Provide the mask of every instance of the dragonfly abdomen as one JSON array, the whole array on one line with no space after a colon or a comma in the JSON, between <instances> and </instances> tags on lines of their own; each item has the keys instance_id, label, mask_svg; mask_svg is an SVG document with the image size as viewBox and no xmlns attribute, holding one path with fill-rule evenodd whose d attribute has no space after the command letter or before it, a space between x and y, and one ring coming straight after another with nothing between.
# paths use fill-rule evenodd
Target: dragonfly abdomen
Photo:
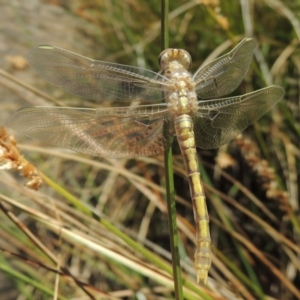
<instances>
[{"instance_id":1,"label":"dragonfly abdomen","mask_svg":"<svg viewBox=\"0 0 300 300\"><path fill-rule=\"evenodd\" d=\"M196 242L195 261L195 265L197 272L197 282L202 282L206 284L208 274L211 264L211 251L210 247L211 241L209 230L209 220L203 188L200 177L194 134L193 129L193 120L191 116L186 114L178 116L175 120L175 129L177 137L179 143L185 166L188 177L189 184L193 205L195 224L196 222Z\"/></svg>"}]
</instances>

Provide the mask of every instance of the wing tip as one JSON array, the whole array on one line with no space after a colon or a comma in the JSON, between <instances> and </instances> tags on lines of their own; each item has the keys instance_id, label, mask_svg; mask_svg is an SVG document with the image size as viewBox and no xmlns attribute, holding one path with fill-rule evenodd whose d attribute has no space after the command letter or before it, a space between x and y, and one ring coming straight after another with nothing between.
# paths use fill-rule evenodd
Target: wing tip
<instances>
[{"instance_id":1,"label":"wing tip","mask_svg":"<svg viewBox=\"0 0 300 300\"><path fill-rule=\"evenodd\" d=\"M267 87L268 88L277 89L278 93L277 94L279 97L278 101L279 101L283 98L285 94L285 90L282 86L276 85L272 85Z\"/></svg>"}]
</instances>

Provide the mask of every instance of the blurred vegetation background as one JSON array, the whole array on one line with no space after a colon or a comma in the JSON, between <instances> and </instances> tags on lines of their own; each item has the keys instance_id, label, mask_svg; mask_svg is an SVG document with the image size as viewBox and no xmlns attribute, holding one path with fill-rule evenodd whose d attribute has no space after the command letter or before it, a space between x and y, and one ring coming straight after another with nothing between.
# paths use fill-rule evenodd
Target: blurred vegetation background
<instances>
[{"instance_id":1,"label":"blurred vegetation background","mask_svg":"<svg viewBox=\"0 0 300 300\"><path fill-rule=\"evenodd\" d=\"M235 94L242 94L277 83L286 89L286 97L258 122L229 144L214 150L198 150L209 210L213 250L213 263L207 287L186 288L186 299L300 299L299 194L299 135L300 1L250 0L231 1L206 0L170 1L170 46L187 50L193 58L191 72L195 71L200 65L229 51L245 36L253 36L257 41L257 48L248 74ZM135 249L128 246L95 219L85 214L83 209L66 201L76 197L104 219L169 263L170 257L164 186L163 155L124 160L110 160L80 155L63 149L55 149L21 136L16 136L21 153L32 165L28 165L16 150L14 142L2 130L0 148L0 206L1 210L0 235L0 296L5 294L5 299L129 299L174 299L172 280ZM160 37L160 1L132 0L117 1L47 0L8 1L0 0L1 13L0 28L0 88L1 100L0 123L4 126L7 118L13 111L28 105L52 105L49 95L67 106L92 106L96 103L74 97L45 82L27 66L25 55L30 48L43 44L51 44L95 59L137 66L159 71L157 59L161 50ZM182 268L186 282L195 283L195 272L193 262L195 229L188 186L178 146L175 140L174 151L175 182ZM60 190L47 180L37 192L23 185L34 187L40 182L38 172L45 174L65 190ZM42 90L47 96L31 88Z\"/></svg>"}]
</instances>

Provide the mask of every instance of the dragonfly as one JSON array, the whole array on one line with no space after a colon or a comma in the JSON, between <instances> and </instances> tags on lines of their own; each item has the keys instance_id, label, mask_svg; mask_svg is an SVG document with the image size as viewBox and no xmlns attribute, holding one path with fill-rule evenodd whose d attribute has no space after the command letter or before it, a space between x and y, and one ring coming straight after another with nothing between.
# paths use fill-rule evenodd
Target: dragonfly
<instances>
[{"instance_id":1,"label":"dragonfly","mask_svg":"<svg viewBox=\"0 0 300 300\"><path fill-rule=\"evenodd\" d=\"M169 148L175 135L179 143L188 179L196 226L196 237L195 266L198 282L206 284L212 260L209 220L203 187L200 176L196 147L207 149L217 148L233 139L251 124L257 120L284 97L283 87L273 85L244 95L219 98L232 92L238 87L249 69L256 43L252 38L244 38L233 50L200 68L192 75L188 70L191 64L191 57L188 52L182 49L166 49L159 56L160 73L154 72L143 68L94 60L54 46L44 45L31 49L27 58L30 66L46 80L72 94L96 101L96 104L107 100L113 103L122 103L117 107L94 108L39 106L22 108L11 115L7 124L17 132L51 145L70 149L88 155L110 158L127 158L156 155Z\"/></svg>"}]
</instances>

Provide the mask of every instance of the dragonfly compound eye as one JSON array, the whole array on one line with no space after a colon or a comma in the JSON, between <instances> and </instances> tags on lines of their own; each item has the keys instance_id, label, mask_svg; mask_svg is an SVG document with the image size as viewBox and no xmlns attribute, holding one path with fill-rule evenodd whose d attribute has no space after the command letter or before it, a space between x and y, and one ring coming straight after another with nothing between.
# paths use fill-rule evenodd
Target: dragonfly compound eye
<instances>
[{"instance_id":1,"label":"dragonfly compound eye","mask_svg":"<svg viewBox=\"0 0 300 300\"><path fill-rule=\"evenodd\" d=\"M171 61L176 61L180 64L185 68L187 69L190 67L192 60L190 54L186 51L182 49L165 49L167 50L162 51L160 55L159 56L159 64L162 70L165 70L169 63L173 62Z\"/></svg>"}]
</instances>

